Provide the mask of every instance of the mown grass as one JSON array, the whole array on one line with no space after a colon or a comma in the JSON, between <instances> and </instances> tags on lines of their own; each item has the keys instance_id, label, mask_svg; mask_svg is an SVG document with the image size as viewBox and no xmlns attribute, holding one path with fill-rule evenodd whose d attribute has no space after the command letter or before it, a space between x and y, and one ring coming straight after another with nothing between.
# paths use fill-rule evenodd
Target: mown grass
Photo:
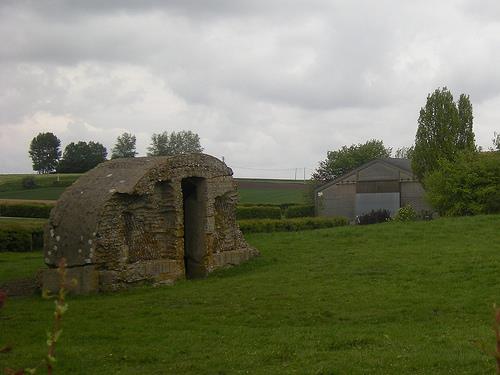
<instances>
[{"instance_id":1,"label":"mown grass","mask_svg":"<svg viewBox=\"0 0 500 375\"><path fill-rule=\"evenodd\" d=\"M32 252L16 253L6 252L8 253L0 253L0 285L5 282L10 281L27 278L34 277L40 268L46 268L43 264L43 256L41 250Z\"/></svg>"},{"instance_id":2,"label":"mown grass","mask_svg":"<svg viewBox=\"0 0 500 375\"><path fill-rule=\"evenodd\" d=\"M65 374L138 374L490 374L494 372L494 361L477 347L476 342L483 342L493 348L492 303L500 301L500 215L436 220L431 222L395 223L316 230L312 231L247 235L248 240L262 252L262 256L239 267L217 272L203 280L180 282L171 287L154 288L146 286L119 293L71 297L69 311L65 316L64 330L58 350L57 372ZM14 351L0 356L1 365L23 367L37 362L43 355L45 348L45 333L52 315L53 303L37 297L10 299L2 312L0 342L11 343Z\"/></svg>"}]
</instances>

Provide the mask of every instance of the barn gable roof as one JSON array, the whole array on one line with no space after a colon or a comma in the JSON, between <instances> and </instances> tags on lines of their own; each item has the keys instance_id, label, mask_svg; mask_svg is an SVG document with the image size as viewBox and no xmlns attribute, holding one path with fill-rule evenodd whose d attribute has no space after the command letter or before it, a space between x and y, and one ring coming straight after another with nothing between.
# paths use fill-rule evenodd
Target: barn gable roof
<instances>
[{"instance_id":1,"label":"barn gable roof","mask_svg":"<svg viewBox=\"0 0 500 375\"><path fill-rule=\"evenodd\" d=\"M402 171L413 176L413 171L411 167L411 162L409 159L397 158L379 158L368 162L353 170L341 176L336 179L325 184L321 186L316 189L316 193L321 191L335 184L341 183L343 181L363 170L375 164L379 163Z\"/></svg>"}]
</instances>

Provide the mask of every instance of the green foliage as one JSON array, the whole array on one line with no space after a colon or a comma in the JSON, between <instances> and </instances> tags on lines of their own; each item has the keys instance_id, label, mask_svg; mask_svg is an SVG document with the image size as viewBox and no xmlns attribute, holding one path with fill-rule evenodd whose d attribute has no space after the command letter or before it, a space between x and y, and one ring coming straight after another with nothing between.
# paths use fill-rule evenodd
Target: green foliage
<instances>
[{"instance_id":1,"label":"green foliage","mask_svg":"<svg viewBox=\"0 0 500 375\"><path fill-rule=\"evenodd\" d=\"M54 206L54 204L37 203L23 202L12 202L7 201L3 202L0 202L0 216L7 217L15 217L38 218L49 218L50 212Z\"/></svg>"},{"instance_id":2,"label":"green foliage","mask_svg":"<svg viewBox=\"0 0 500 375\"><path fill-rule=\"evenodd\" d=\"M391 219L390 213L388 210L384 209L380 209L376 210L371 210L370 212L360 215L356 217L356 223L360 225L364 225L380 223L390 221Z\"/></svg>"},{"instance_id":3,"label":"green foliage","mask_svg":"<svg viewBox=\"0 0 500 375\"><path fill-rule=\"evenodd\" d=\"M458 103L454 102L450 91L445 87L436 89L432 94L428 95L425 107L421 108L418 120L418 127L415 140L415 146L412 159L412 167L415 174L420 180L424 180L424 176L437 168L439 159L453 161L458 153L465 151L472 152L476 150L474 138L472 106L468 96L461 94Z\"/></svg>"},{"instance_id":4,"label":"green foliage","mask_svg":"<svg viewBox=\"0 0 500 375\"><path fill-rule=\"evenodd\" d=\"M52 133L49 132L45 133L40 133L32 139L29 150L29 154L33 164L33 169L39 173L48 173L54 171L58 165L58 161L61 155L60 147L61 141Z\"/></svg>"},{"instance_id":5,"label":"green foliage","mask_svg":"<svg viewBox=\"0 0 500 375\"><path fill-rule=\"evenodd\" d=\"M312 177L315 180L325 182L333 180L358 167L372 160L379 158L384 158L389 157L391 153L391 149L384 146L383 141L374 139L362 144L352 145L349 147L343 145L341 149L334 151L328 151L326 160L320 162L318 169L314 173Z\"/></svg>"},{"instance_id":6,"label":"green foliage","mask_svg":"<svg viewBox=\"0 0 500 375\"><path fill-rule=\"evenodd\" d=\"M77 143L71 143L67 145L64 151L62 160L59 162L58 172L65 173L84 173L95 167L106 160L107 152L105 147L98 142L89 141L89 142L80 141Z\"/></svg>"},{"instance_id":7,"label":"green foliage","mask_svg":"<svg viewBox=\"0 0 500 375\"><path fill-rule=\"evenodd\" d=\"M500 151L500 133L498 133L494 132L494 136L492 140L492 141L494 148L493 147L492 151L497 150L495 151Z\"/></svg>"},{"instance_id":8,"label":"green foliage","mask_svg":"<svg viewBox=\"0 0 500 375\"><path fill-rule=\"evenodd\" d=\"M403 222L414 221L418 219L418 215L417 213L411 205L406 205L402 207L398 210L398 211L394 218L395 221L399 221Z\"/></svg>"},{"instance_id":9,"label":"green foliage","mask_svg":"<svg viewBox=\"0 0 500 375\"><path fill-rule=\"evenodd\" d=\"M314 205L295 205L287 208L285 212L285 217L288 218L311 217L315 216L315 209Z\"/></svg>"},{"instance_id":10,"label":"green foliage","mask_svg":"<svg viewBox=\"0 0 500 375\"><path fill-rule=\"evenodd\" d=\"M120 158L132 158L137 155L136 148L136 137L130 133L124 132L123 134L117 137L116 143L112 150L111 159Z\"/></svg>"},{"instance_id":11,"label":"green foliage","mask_svg":"<svg viewBox=\"0 0 500 375\"><path fill-rule=\"evenodd\" d=\"M406 147L405 145L404 147L398 148L395 153L394 157L397 158L409 159L410 160L412 159L414 150L414 146Z\"/></svg>"},{"instance_id":12,"label":"green foliage","mask_svg":"<svg viewBox=\"0 0 500 375\"><path fill-rule=\"evenodd\" d=\"M41 249L43 248L43 230L44 222L21 222L0 220L0 252L26 252Z\"/></svg>"},{"instance_id":13,"label":"green foliage","mask_svg":"<svg viewBox=\"0 0 500 375\"><path fill-rule=\"evenodd\" d=\"M169 156L188 153L201 153L203 149L200 144L200 140L198 134L188 131L171 132L170 136L167 131L157 134L153 134L150 147L148 147L148 156Z\"/></svg>"},{"instance_id":14,"label":"green foliage","mask_svg":"<svg viewBox=\"0 0 500 375\"><path fill-rule=\"evenodd\" d=\"M240 228L243 233L277 232L287 232L327 228L349 225L349 223L347 219L343 217L331 217L327 218L321 217L309 217L307 218L273 219L260 219L240 220L238 223Z\"/></svg>"},{"instance_id":15,"label":"green foliage","mask_svg":"<svg viewBox=\"0 0 500 375\"><path fill-rule=\"evenodd\" d=\"M427 197L432 207L438 211L440 215L458 216L495 213L500 212L500 152L484 152L482 153L467 153L461 154L453 161L441 159L435 171L428 175L425 180Z\"/></svg>"},{"instance_id":16,"label":"green foliage","mask_svg":"<svg viewBox=\"0 0 500 375\"><path fill-rule=\"evenodd\" d=\"M279 206L237 206L236 209L236 217L238 220L245 219L261 219L265 218L274 219L281 219L281 210Z\"/></svg>"},{"instance_id":17,"label":"green foliage","mask_svg":"<svg viewBox=\"0 0 500 375\"><path fill-rule=\"evenodd\" d=\"M81 141L77 143L70 143L65 149L58 171L62 173L83 173L93 168L102 162L106 160L107 152L105 147L101 143L90 141L89 143Z\"/></svg>"},{"instance_id":18,"label":"green foliage","mask_svg":"<svg viewBox=\"0 0 500 375\"><path fill-rule=\"evenodd\" d=\"M431 222L392 223L362 227L353 226L298 232L249 234L245 236L250 244L261 251L261 256L239 266L218 271L201 280L181 280L173 286L153 288L146 286L120 292L83 296L70 299L70 312L64 316L64 329L55 374L238 374L379 374L390 375L413 374L493 374L495 362L474 344L478 341L494 345L491 306L500 300L498 277L500 273L498 230L500 226L500 214L470 217L437 219ZM7 364L14 366L31 363L46 353L40 342L46 337L47 317L54 312L54 305L36 296L10 299L0 321L0 342L13 344L12 352L0 354L0 372ZM26 257L33 257L34 253L0 253L0 279L13 268L25 272ZM44 266L41 252L38 257L38 266Z\"/></svg>"}]
</instances>

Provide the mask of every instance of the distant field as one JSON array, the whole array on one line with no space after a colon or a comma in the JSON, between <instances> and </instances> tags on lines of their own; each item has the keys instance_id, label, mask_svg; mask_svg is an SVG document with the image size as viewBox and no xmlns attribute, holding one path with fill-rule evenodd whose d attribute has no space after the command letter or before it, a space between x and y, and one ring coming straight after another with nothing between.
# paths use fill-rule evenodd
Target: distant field
<instances>
[{"instance_id":1,"label":"distant field","mask_svg":"<svg viewBox=\"0 0 500 375\"><path fill-rule=\"evenodd\" d=\"M59 185L69 185L77 179L81 174L50 174L46 175L28 174L0 174L0 191L19 190L23 190L22 183L22 179L25 177L33 177L37 186L40 187L53 187Z\"/></svg>"},{"instance_id":2,"label":"distant field","mask_svg":"<svg viewBox=\"0 0 500 375\"><path fill-rule=\"evenodd\" d=\"M254 234L246 236L249 242L261 251L261 256L241 266L219 271L202 280L181 281L172 286L155 288L144 286L121 292L68 298L69 309L63 320L63 333L57 351L56 374L345 374L351 375L450 374L495 374L495 360L489 353L494 350L493 303L500 303L499 277L500 273L500 215L473 217L440 219L428 222L390 223L287 233ZM0 317L0 342L12 345L12 352L0 354L1 365L22 368L38 363L46 350L46 332L53 316L54 303L34 296L8 299ZM34 254L0 254L0 275L15 267L22 274L43 265L41 256Z\"/></svg>"},{"instance_id":3,"label":"distant field","mask_svg":"<svg viewBox=\"0 0 500 375\"><path fill-rule=\"evenodd\" d=\"M32 200L57 200L67 187L48 187L46 188L41 188L18 190L6 191L0 192L0 199L9 199Z\"/></svg>"},{"instance_id":4,"label":"distant field","mask_svg":"<svg viewBox=\"0 0 500 375\"><path fill-rule=\"evenodd\" d=\"M303 190L289 190L277 189L273 190L269 189L264 190L254 189L238 189L239 194L240 198L240 203L264 204L272 204L295 203L299 204L304 203L305 199Z\"/></svg>"},{"instance_id":5,"label":"distant field","mask_svg":"<svg viewBox=\"0 0 500 375\"><path fill-rule=\"evenodd\" d=\"M81 174L39 175L5 175L0 175L0 199L44 200L57 200L67 187L78 178ZM239 185L240 203L251 203L255 204L264 203L272 204L293 203L303 203L305 198L304 193L307 185L303 181L289 180L255 179L236 179ZM28 176L33 176L38 187L33 189L23 189L21 184L22 178ZM63 186L53 186L55 185L65 185Z\"/></svg>"}]
</instances>

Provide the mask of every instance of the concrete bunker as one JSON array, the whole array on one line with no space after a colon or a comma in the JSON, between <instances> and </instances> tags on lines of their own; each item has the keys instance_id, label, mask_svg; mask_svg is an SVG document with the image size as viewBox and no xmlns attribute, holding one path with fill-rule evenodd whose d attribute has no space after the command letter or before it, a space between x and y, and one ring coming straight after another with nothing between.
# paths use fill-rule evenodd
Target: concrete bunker
<instances>
[{"instance_id":1,"label":"concrete bunker","mask_svg":"<svg viewBox=\"0 0 500 375\"><path fill-rule=\"evenodd\" d=\"M131 284L146 281L158 283L168 283L180 278L199 278L220 267L238 264L258 254L257 250L249 246L244 239L236 223L235 208L238 197L231 169L218 159L204 154L187 154L170 157L149 157L111 160L103 163L80 178L64 192L52 212L45 231L45 263L50 267L43 275L43 287L56 291L58 285L56 267L62 256L66 259L68 267L68 277L77 279L78 283L74 291L80 293L121 289Z\"/></svg>"}]
</instances>

